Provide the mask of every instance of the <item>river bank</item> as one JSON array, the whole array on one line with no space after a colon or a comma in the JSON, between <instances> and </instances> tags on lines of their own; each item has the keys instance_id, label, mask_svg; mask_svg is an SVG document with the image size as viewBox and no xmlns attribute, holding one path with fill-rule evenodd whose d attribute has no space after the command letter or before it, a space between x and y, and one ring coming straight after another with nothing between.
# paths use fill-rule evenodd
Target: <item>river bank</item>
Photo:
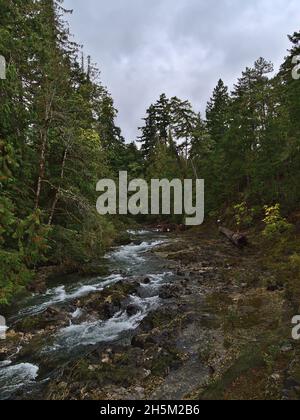
<instances>
[{"instance_id":1,"label":"river bank","mask_svg":"<svg viewBox=\"0 0 300 420\"><path fill-rule=\"evenodd\" d=\"M1 365L0 369L1 398L50 399L147 399L291 399L299 397L298 347L291 339L291 317L293 310L283 287L275 286L273 275L259 247L255 242L244 250L233 247L229 242L218 235L217 229L203 227L183 233L169 234L142 232L133 235L133 242L129 245L122 245L104 258L113 272L106 277L61 285L47 292L44 297L25 304L11 320L13 325L5 342L0 342ZM19 378L13 389L5 389L15 378Z\"/></svg>"}]
</instances>

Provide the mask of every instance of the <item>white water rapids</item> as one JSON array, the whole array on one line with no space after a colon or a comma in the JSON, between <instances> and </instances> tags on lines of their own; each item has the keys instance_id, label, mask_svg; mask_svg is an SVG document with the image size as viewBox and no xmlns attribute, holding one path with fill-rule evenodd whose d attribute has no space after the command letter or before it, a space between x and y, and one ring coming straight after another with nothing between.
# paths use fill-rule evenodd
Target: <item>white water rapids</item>
<instances>
[{"instance_id":1,"label":"white water rapids","mask_svg":"<svg viewBox=\"0 0 300 420\"><path fill-rule=\"evenodd\" d=\"M140 231L133 234L139 241L118 248L109 253L105 258L114 273L106 277L100 277L82 281L70 285L62 285L48 289L44 294L33 296L27 300L17 313L12 316L9 322L13 323L29 316L35 316L42 313L50 307L63 305L67 303L71 303L81 297L96 293L112 286L120 281L141 276L147 277L147 284L141 284L141 297L135 295L129 297L128 303L136 308L136 313L129 315L125 309L117 313L109 320L93 319L79 323L82 312L79 308L70 313L70 325L58 331L53 338L53 343L39 350L48 357L63 352L64 354L86 346L91 346L101 343L110 343L122 338L127 333L134 331L149 312L155 309L160 305L159 292L161 285L169 282L174 273L165 272L157 258L148 252L165 242L165 238L158 235L144 231ZM27 361L13 365L9 359L0 363L0 399L12 398L16 392L28 389L35 384L39 374L39 367Z\"/></svg>"}]
</instances>

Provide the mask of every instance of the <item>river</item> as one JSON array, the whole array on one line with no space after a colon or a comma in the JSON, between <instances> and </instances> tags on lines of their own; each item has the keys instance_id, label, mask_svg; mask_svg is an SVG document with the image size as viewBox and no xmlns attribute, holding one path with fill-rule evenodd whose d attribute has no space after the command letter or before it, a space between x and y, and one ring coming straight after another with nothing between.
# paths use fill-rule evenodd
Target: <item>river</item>
<instances>
[{"instance_id":1,"label":"river","mask_svg":"<svg viewBox=\"0 0 300 420\"><path fill-rule=\"evenodd\" d=\"M15 325L23 319L36 316L53 307L65 310L69 308L69 325L62 328L37 342L32 351L23 351L22 346L16 347L15 354L8 359L0 362L0 400L17 398L22 399L38 398L42 396L42 391L52 376L62 369L64 365L73 359L83 357L86 352L96 346L124 342L130 339L144 318L162 304L159 297L159 290L162 285L171 282L175 274L167 268L168 263L151 251L160 245L169 241L168 237L160 233L147 231L134 231L130 233L132 237L132 243L114 249L103 258L103 263L108 267L108 275L90 278L79 278L75 276L57 279L44 294L34 295L23 299L16 305L7 322L9 328L13 329ZM134 314L130 314L125 310L121 310L107 320L102 319L83 317L80 309L74 309L73 303L80 298L98 293L107 288L111 288L121 281L136 280L147 277L147 284L142 285L143 293L128 296L129 303L139 309Z\"/></svg>"}]
</instances>

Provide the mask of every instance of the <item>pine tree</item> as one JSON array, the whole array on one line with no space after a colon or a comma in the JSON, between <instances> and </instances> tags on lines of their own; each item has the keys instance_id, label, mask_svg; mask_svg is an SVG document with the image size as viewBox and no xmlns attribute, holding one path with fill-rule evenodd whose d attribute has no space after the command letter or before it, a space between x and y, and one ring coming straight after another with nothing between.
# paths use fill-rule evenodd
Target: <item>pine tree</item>
<instances>
[{"instance_id":1,"label":"pine tree","mask_svg":"<svg viewBox=\"0 0 300 420\"><path fill-rule=\"evenodd\" d=\"M187 163L189 150L193 133L196 128L197 124L197 114L193 111L192 106L189 101L182 101L175 97L170 100L172 123L171 129L174 133L174 135L179 143L179 149L183 154Z\"/></svg>"},{"instance_id":2,"label":"pine tree","mask_svg":"<svg viewBox=\"0 0 300 420\"><path fill-rule=\"evenodd\" d=\"M141 148L143 156L147 161L151 153L154 148L157 141L158 135L158 129L156 115L156 109L154 105L151 105L147 111L147 116L143 119L146 124L138 129L141 130L141 135L138 140L142 144L142 148Z\"/></svg>"},{"instance_id":3,"label":"pine tree","mask_svg":"<svg viewBox=\"0 0 300 420\"><path fill-rule=\"evenodd\" d=\"M277 80L278 92L281 96L279 111L281 116L281 121L280 128L282 132L282 140L286 146L284 152L281 157L282 164L280 176L280 181L282 185L281 190L285 200L288 204L288 208L294 208L296 203L300 200L299 188L300 176L299 170L300 164L300 123L299 119L300 111L300 86L299 79L293 77L297 60L295 57L300 57L300 30L288 37L292 46L280 70Z\"/></svg>"},{"instance_id":4,"label":"pine tree","mask_svg":"<svg viewBox=\"0 0 300 420\"><path fill-rule=\"evenodd\" d=\"M255 64L253 68L247 68L244 72L236 85L232 94L232 98L229 115L230 120L229 129L226 136L225 170L228 170L227 175L231 182L228 183L228 189L235 195L242 193L245 188L251 188L252 179L255 168L253 166L265 132L267 122L266 107L266 94L269 89L269 80L267 76L273 69L273 65L263 59L259 59Z\"/></svg>"},{"instance_id":5,"label":"pine tree","mask_svg":"<svg viewBox=\"0 0 300 420\"><path fill-rule=\"evenodd\" d=\"M98 105L96 110L97 114L97 125L100 137L103 147L106 152L110 164L116 174L121 170L124 170L124 162L126 150L125 145L125 141L121 133L121 129L116 125L115 120L117 116L117 110L115 109L113 100L109 93L103 88L99 98Z\"/></svg>"},{"instance_id":6,"label":"pine tree","mask_svg":"<svg viewBox=\"0 0 300 420\"><path fill-rule=\"evenodd\" d=\"M155 105L156 115L156 122L158 130L158 134L160 141L161 141L166 144L168 139L168 135L171 123L172 123L171 110L171 106L170 101L166 96L165 94L162 94L159 99Z\"/></svg>"},{"instance_id":7,"label":"pine tree","mask_svg":"<svg viewBox=\"0 0 300 420\"><path fill-rule=\"evenodd\" d=\"M206 114L207 129L212 139L217 143L221 143L228 129L229 123L228 116L229 109L230 97L228 91L228 87L224 85L224 82L220 79L215 89L214 90L213 95L207 105Z\"/></svg>"}]
</instances>

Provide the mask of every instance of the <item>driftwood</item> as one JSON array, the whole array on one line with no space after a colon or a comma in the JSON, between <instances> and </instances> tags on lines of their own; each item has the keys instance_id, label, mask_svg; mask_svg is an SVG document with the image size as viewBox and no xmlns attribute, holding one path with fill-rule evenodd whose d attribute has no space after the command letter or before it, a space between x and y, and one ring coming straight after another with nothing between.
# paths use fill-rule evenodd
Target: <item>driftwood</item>
<instances>
[{"instance_id":1,"label":"driftwood","mask_svg":"<svg viewBox=\"0 0 300 420\"><path fill-rule=\"evenodd\" d=\"M221 233L227 237L232 243L238 247L242 247L246 245L247 245L248 241L246 236L245 235L240 233L236 233L226 228L222 227L219 228L220 233Z\"/></svg>"}]
</instances>

